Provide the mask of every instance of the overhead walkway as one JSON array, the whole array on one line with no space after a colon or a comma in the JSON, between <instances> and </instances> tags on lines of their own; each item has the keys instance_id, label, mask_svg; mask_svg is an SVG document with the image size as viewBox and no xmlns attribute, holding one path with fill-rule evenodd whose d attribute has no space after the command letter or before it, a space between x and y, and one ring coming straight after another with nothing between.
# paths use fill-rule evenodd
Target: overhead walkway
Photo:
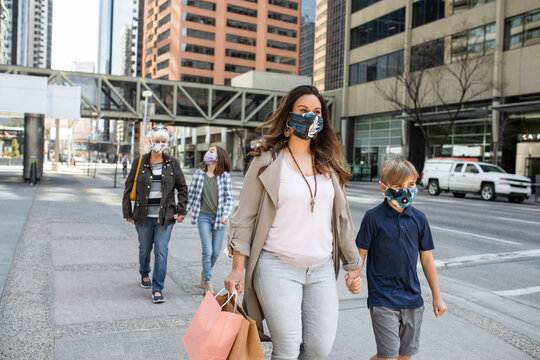
<instances>
[{"instance_id":1,"label":"overhead walkway","mask_svg":"<svg viewBox=\"0 0 540 360\"><path fill-rule=\"evenodd\" d=\"M135 77L126 77L100 74L25 67L6 65L0 65L0 73L4 73L47 77L50 84L81 88L81 117L126 120L131 121L142 120L144 106L143 91L150 90L153 95L148 99L155 104L155 112L150 120L182 126L190 126L207 125L223 127L257 128L278 105L284 93L275 91L183 82ZM331 109L334 102L334 97L325 96Z\"/></svg>"}]
</instances>

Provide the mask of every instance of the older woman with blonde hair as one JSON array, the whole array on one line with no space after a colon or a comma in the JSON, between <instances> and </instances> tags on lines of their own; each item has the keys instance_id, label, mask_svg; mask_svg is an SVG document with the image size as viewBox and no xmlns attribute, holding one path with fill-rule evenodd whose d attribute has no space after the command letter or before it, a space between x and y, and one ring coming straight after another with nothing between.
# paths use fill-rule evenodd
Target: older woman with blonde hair
<instances>
[{"instance_id":1,"label":"older woman with blonde hair","mask_svg":"<svg viewBox=\"0 0 540 360\"><path fill-rule=\"evenodd\" d=\"M257 150L246 174L237 209L231 218L228 247L233 256L232 270L224 282L228 292L244 291L244 308L256 322L263 340L269 340L263 332L263 320L266 320L273 347L272 359L324 359L330 352L336 334L339 310L336 278L342 261L346 272L346 283L351 293L358 293L361 285L358 250L356 249L352 221L343 185L351 175L345 165L340 144L332 127L326 101L314 86L299 86L287 94L269 120L263 124L263 140Z\"/></svg>"},{"instance_id":2,"label":"older woman with blonde hair","mask_svg":"<svg viewBox=\"0 0 540 360\"><path fill-rule=\"evenodd\" d=\"M123 198L123 210L124 218L129 222L134 223L138 234L139 246L139 272L141 276L140 287L145 288L152 288L152 299L154 303L161 303L165 301L162 291L164 287L167 268L168 245L173 227L176 221L182 222L186 213L187 189L183 173L178 162L175 158L164 153L168 146L169 135L167 128L162 125L155 125L150 132L149 136L151 151L134 159L130 172L126 180ZM150 269L150 258L153 247L155 259L152 281L149 277ZM132 204L130 195L136 182L136 189L135 199ZM175 201L175 189L178 195Z\"/></svg>"}]
</instances>

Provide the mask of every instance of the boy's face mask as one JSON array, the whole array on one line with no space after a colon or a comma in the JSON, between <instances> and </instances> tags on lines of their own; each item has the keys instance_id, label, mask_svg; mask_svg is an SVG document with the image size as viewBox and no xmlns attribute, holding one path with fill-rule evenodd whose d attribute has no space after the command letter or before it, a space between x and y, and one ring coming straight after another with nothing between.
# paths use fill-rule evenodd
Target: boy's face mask
<instances>
[{"instance_id":1,"label":"boy's face mask","mask_svg":"<svg viewBox=\"0 0 540 360\"><path fill-rule=\"evenodd\" d=\"M396 190L392 189L383 183L381 182L382 185L386 187L386 191L384 195L386 199L387 199L395 206L401 208L406 208L412 204L417 194L418 190L417 188L404 188L400 190Z\"/></svg>"},{"instance_id":2,"label":"boy's face mask","mask_svg":"<svg viewBox=\"0 0 540 360\"><path fill-rule=\"evenodd\" d=\"M301 139L306 140L310 140L318 133L323 129L323 118L319 116L313 112L309 112L301 114L290 112L290 125L294 130L293 134Z\"/></svg>"},{"instance_id":3,"label":"boy's face mask","mask_svg":"<svg viewBox=\"0 0 540 360\"><path fill-rule=\"evenodd\" d=\"M167 144L165 141L164 143L160 142L152 142L151 145L152 150L159 154L163 153L163 151L167 148Z\"/></svg>"}]
</instances>

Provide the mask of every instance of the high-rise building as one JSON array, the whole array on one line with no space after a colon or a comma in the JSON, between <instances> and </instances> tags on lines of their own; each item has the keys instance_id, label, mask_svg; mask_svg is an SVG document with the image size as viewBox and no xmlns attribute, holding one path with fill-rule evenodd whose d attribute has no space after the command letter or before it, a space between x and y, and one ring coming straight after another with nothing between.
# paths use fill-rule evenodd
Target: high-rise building
<instances>
[{"instance_id":1,"label":"high-rise building","mask_svg":"<svg viewBox=\"0 0 540 360\"><path fill-rule=\"evenodd\" d=\"M0 0L0 63L33 67L47 68L51 68L52 38L52 15L53 4L52 0Z\"/></svg>"},{"instance_id":2,"label":"high-rise building","mask_svg":"<svg viewBox=\"0 0 540 360\"><path fill-rule=\"evenodd\" d=\"M501 164L506 170L530 177L540 174L540 81L540 2L536 0L428 0L412 1L352 0L347 22L349 43L345 48L345 77L342 125L346 123L345 132L346 156L351 163L367 169L379 167L387 158L406 155L420 170L427 156L467 157ZM406 81L412 85L419 78L422 73L420 93L415 106L402 85ZM421 123L388 99L389 96L415 109L422 117ZM465 102L460 102L461 87L459 79L474 82ZM442 92L435 93L436 85Z\"/></svg>"},{"instance_id":3,"label":"high-rise building","mask_svg":"<svg viewBox=\"0 0 540 360\"><path fill-rule=\"evenodd\" d=\"M105 74L131 76L136 76L137 48L138 18L139 0L100 0L99 17L99 27L98 50L97 72Z\"/></svg>"},{"instance_id":4,"label":"high-rise building","mask_svg":"<svg viewBox=\"0 0 540 360\"><path fill-rule=\"evenodd\" d=\"M159 0L157 1L145 1L142 75L146 77L223 85L228 85L233 77L251 70L297 74L299 70L301 0L271 0L259 2L252 0Z\"/></svg>"},{"instance_id":5,"label":"high-rise building","mask_svg":"<svg viewBox=\"0 0 540 360\"><path fill-rule=\"evenodd\" d=\"M344 45L346 0L318 0L316 11L315 36L314 77L314 85L321 90L333 90L343 87Z\"/></svg>"},{"instance_id":6,"label":"high-rise building","mask_svg":"<svg viewBox=\"0 0 540 360\"><path fill-rule=\"evenodd\" d=\"M17 52L17 28L18 6L18 0L0 0L0 64L16 64Z\"/></svg>"},{"instance_id":7,"label":"high-rise building","mask_svg":"<svg viewBox=\"0 0 540 360\"><path fill-rule=\"evenodd\" d=\"M300 66L299 75L313 77L314 48L315 32L316 1L317 0L303 0L301 6L302 6L301 13L301 24L300 47Z\"/></svg>"}]
</instances>

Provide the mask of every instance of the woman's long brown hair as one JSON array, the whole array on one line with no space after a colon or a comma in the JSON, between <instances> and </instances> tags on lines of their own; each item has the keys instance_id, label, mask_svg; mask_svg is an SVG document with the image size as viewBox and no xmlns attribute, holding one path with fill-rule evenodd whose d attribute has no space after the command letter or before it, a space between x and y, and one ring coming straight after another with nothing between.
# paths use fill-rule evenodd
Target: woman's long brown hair
<instances>
[{"instance_id":1,"label":"woman's long brown hair","mask_svg":"<svg viewBox=\"0 0 540 360\"><path fill-rule=\"evenodd\" d=\"M219 146L215 145L211 145L210 147L214 146L217 150L217 163L214 172L215 176L219 176L225 172L231 172L231 160L228 153L224 149ZM198 167L206 172L208 167L203 160Z\"/></svg>"},{"instance_id":2,"label":"woman's long brown hair","mask_svg":"<svg viewBox=\"0 0 540 360\"><path fill-rule=\"evenodd\" d=\"M307 85L302 85L293 89L282 98L278 107L273 113L269 119L262 124L259 128L263 136L259 146L250 154L254 156L258 156L264 151L271 151L274 156L286 146L288 139L283 132L290 117L290 113L293 109L294 104L302 95L315 95L319 100L321 104L321 111L324 122L324 126L322 130L318 135L316 139L312 139L310 143L311 152L314 156L315 169L317 173L330 175L331 169L335 172L342 187L352 175L347 169L343 154L342 147L331 124L329 111L325 100L320 94L317 88Z\"/></svg>"}]
</instances>

